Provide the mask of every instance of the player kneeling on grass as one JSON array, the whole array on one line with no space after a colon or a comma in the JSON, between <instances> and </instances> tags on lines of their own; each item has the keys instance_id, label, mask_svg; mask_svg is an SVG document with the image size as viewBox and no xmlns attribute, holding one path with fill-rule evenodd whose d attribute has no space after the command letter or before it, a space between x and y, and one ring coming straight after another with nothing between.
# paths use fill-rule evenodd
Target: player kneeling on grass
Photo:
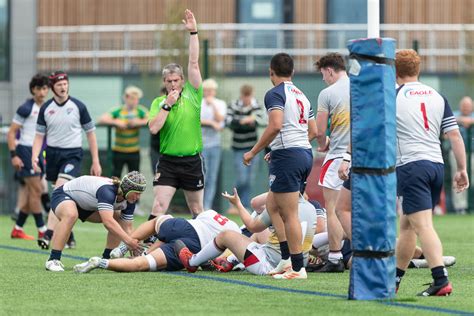
<instances>
[{"instance_id":1,"label":"player kneeling on grass","mask_svg":"<svg viewBox=\"0 0 474 316\"><path fill-rule=\"evenodd\" d=\"M274 230L272 232L265 244L258 244L251 239L237 232L229 231L223 232L216 236L213 242L208 243L199 253L193 254L192 250L186 247L184 243L177 242L175 249L182 263L189 272L195 272L199 265L209 260L219 256L228 248L237 257L239 261L244 263L246 270L253 274L260 275L272 274L286 252L286 257L289 262L289 249L280 249L280 244ZM298 205L298 211L301 227L303 234L303 242L302 247L305 260L307 262L308 253L311 248L316 224L316 212L313 206L301 196ZM267 211L265 210L254 219L243 206L241 202L236 189L234 187L234 195L231 195L226 192L222 195L227 199L236 207L242 220L246 227L250 232L257 233L263 231L272 225L271 220ZM290 279L287 277L282 277L285 271L282 274L274 275L275 278L286 279ZM297 278L307 278L306 273L298 274ZM290 269L291 265L287 267Z\"/></svg>"},{"instance_id":2,"label":"player kneeling on grass","mask_svg":"<svg viewBox=\"0 0 474 316\"><path fill-rule=\"evenodd\" d=\"M107 244L104 256L108 256L112 248L116 247L122 239L132 251L138 251L140 247L138 240L131 237L133 215L135 204L146 187L145 177L137 171L132 171L124 176L122 180L91 176L82 176L66 183L55 190L52 195L51 208L59 220L53 236L51 254L45 266L48 271L64 271L64 267L60 260L62 252L71 230L78 218L84 221L104 224L108 231Z\"/></svg>"},{"instance_id":3,"label":"player kneeling on grass","mask_svg":"<svg viewBox=\"0 0 474 316\"><path fill-rule=\"evenodd\" d=\"M194 219L187 220L183 218L174 218L170 215L163 215L142 224L131 234L132 238L143 240L156 233L158 237L158 241L150 248L145 256L139 256L132 259L126 258L120 258L108 260L97 257L90 258L89 261L79 264L74 267L74 271L78 273L86 273L97 268L101 268L119 272L157 271L161 270L176 271L184 268L174 250L174 244L177 240L181 240L185 246L195 252L199 252L201 248L212 242L217 235L222 232L227 231L240 234L239 226L231 220L213 210L208 210L201 213ZM113 256L124 256L128 250L120 246L112 251Z\"/></svg>"}]
</instances>

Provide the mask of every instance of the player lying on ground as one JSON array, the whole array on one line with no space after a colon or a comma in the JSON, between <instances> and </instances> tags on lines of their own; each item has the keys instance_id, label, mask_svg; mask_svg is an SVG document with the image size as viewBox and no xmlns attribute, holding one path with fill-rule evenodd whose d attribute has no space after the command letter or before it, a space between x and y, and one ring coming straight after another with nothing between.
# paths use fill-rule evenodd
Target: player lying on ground
<instances>
[{"instance_id":1,"label":"player lying on ground","mask_svg":"<svg viewBox=\"0 0 474 316\"><path fill-rule=\"evenodd\" d=\"M316 211L316 223L315 234L313 237L313 251L315 246L320 252L324 252L326 260L327 260L328 248L327 227L326 220L326 210L322 208L319 202L314 200L308 200L307 194L303 194L304 197L309 203L313 205ZM243 264L238 259L231 251L227 250L223 255L211 261L211 263L219 272L228 272L232 270L241 270L245 268ZM244 235L248 237L253 241L259 244L265 244L274 232L274 229L271 230L268 228L258 233L253 234L243 225L241 228ZM254 212L250 215L254 218L265 210L266 200L269 192L265 192L253 198L250 203ZM308 258L308 262L306 266L307 272L311 262L316 259L310 255Z\"/></svg>"},{"instance_id":2,"label":"player lying on ground","mask_svg":"<svg viewBox=\"0 0 474 316\"><path fill-rule=\"evenodd\" d=\"M144 176L136 171L131 171L120 180L93 176L82 176L72 180L57 188L52 195L51 207L58 220L52 240L52 247L51 254L45 266L48 271L64 271L64 267L60 260L66 242L77 219L97 223L103 223L108 231L107 244L103 256L108 256L111 250L118 245L121 240L125 242L130 249L136 251L140 248L138 240L130 237L135 204L146 187L146 182Z\"/></svg>"},{"instance_id":3,"label":"player lying on ground","mask_svg":"<svg viewBox=\"0 0 474 316\"><path fill-rule=\"evenodd\" d=\"M244 265L248 272L258 275L274 274L274 277L281 279L290 279L289 275L284 273L286 270L279 274L275 274L274 270L281 260L282 256L278 239L274 230L265 244L258 244L251 239L237 232L231 231L226 231L217 235L213 242L208 243L199 253L193 252L183 242L176 242L175 250L181 262L189 272L195 272L200 264L219 256L228 248ZM311 248L312 240L314 235L316 222L316 212L313 206L303 198L299 197L298 210L301 228L303 233L303 241L302 246L304 258L307 263L308 253ZM234 194L223 193L223 197L229 200L237 209L242 220L246 227L250 232L257 233L263 231L271 226L271 219L266 209L254 219L243 206L241 202L236 189L234 187ZM287 270L291 269L291 261L287 259L288 263ZM306 272L303 277L299 274L294 276L299 278L306 278ZM304 268L300 271L304 272Z\"/></svg>"},{"instance_id":4,"label":"player lying on ground","mask_svg":"<svg viewBox=\"0 0 474 316\"><path fill-rule=\"evenodd\" d=\"M174 218L170 215L163 215L152 220L146 222L141 225L133 232L131 236L136 239L143 240L155 233L158 235L159 242L159 247L153 250L149 250L147 256L139 256L132 259L127 258L109 259L102 259L98 257L92 257L86 262L79 264L74 267L74 271L80 273L86 273L97 268L101 268L119 272L155 271L160 270L176 271L184 268L179 259L174 252L173 245L177 240L181 240L190 249L195 252L199 252L201 248L211 242L220 232L229 231L240 234L240 230L237 224L213 210L209 210L199 214L195 219L188 220L181 218ZM123 249L122 256L126 253L128 249Z\"/></svg>"}]
</instances>

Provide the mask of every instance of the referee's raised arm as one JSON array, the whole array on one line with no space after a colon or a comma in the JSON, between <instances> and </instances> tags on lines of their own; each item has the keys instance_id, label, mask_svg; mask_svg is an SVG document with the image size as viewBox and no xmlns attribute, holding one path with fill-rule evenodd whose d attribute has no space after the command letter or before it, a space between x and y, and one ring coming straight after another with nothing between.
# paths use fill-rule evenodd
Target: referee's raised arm
<instances>
[{"instance_id":1,"label":"referee's raised arm","mask_svg":"<svg viewBox=\"0 0 474 316\"><path fill-rule=\"evenodd\" d=\"M197 89L199 88L202 82L202 79L199 66L199 41L198 37L197 24L194 15L188 8L185 12L185 19L182 20L185 26L186 30L190 32L189 49L188 74L188 79L192 86Z\"/></svg>"}]
</instances>

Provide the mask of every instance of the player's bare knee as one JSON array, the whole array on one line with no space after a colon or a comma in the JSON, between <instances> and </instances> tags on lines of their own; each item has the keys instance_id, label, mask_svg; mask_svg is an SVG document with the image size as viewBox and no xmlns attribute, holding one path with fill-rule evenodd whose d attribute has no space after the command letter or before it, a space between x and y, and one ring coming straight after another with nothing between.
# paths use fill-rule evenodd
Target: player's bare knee
<instances>
[{"instance_id":1,"label":"player's bare knee","mask_svg":"<svg viewBox=\"0 0 474 316\"><path fill-rule=\"evenodd\" d=\"M220 233L219 233L214 240L215 245L219 248L224 249L226 248L227 240L228 242L229 238L232 238L232 234L228 234L232 232L230 231L224 231Z\"/></svg>"},{"instance_id":2,"label":"player's bare knee","mask_svg":"<svg viewBox=\"0 0 474 316\"><path fill-rule=\"evenodd\" d=\"M190 206L190 210L193 215L198 215L203 212L203 208L201 206L197 205L192 205L194 206Z\"/></svg>"},{"instance_id":3,"label":"player's bare knee","mask_svg":"<svg viewBox=\"0 0 474 316\"><path fill-rule=\"evenodd\" d=\"M160 200L155 199L153 205L151 214L158 217L159 216L163 215L166 211L164 207L164 204L159 201Z\"/></svg>"},{"instance_id":4,"label":"player's bare knee","mask_svg":"<svg viewBox=\"0 0 474 316\"><path fill-rule=\"evenodd\" d=\"M72 224L76 223L75 222L78 218L78 213L76 212L63 212L60 214L56 214L56 216L61 220L59 221L66 222Z\"/></svg>"},{"instance_id":5,"label":"player's bare knee","mask_svg":"<svg viewBox=\"0 0 474 316\"><path fill-rule=\"evenodd\" d=\"M413 226L412 224L413 228L417 235L421 234L425 232L429 232L434 230L434 229L431 223L418 223L414 225Z\"/></svg>"}]
</instances>

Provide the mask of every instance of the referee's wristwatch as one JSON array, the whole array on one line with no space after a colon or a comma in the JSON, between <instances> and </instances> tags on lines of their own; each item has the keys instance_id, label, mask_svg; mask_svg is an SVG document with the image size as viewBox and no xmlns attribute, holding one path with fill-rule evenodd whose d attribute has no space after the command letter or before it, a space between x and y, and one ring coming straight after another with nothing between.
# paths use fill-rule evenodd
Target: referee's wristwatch
<instances>
[{"instance_id":1,"label":"referee's wristwatch","mask_svg":"<svg viewBox=\"0 0 474 316\"><path fill-rule=\"evenodd\" d=\"M165 103L162 105L162 109L169 112L170 110L171 112L172 107L169 105Z\"/></svg>"}]
</instances>

